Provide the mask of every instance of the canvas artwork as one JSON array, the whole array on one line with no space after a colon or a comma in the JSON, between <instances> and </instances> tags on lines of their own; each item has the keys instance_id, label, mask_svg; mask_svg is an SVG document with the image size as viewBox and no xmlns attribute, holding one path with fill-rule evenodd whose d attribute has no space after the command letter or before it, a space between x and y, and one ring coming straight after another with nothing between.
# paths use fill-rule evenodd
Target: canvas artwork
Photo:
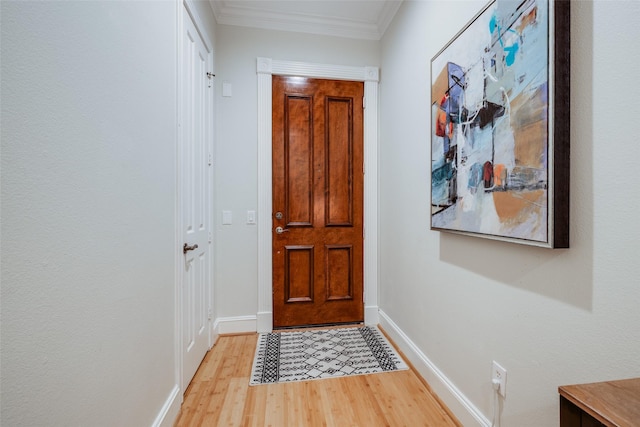
<instances>
[{"instance_id":1,"label":"canvas artwork","mask_svg":"<svg viewBox=\"0 0 640 427\"><path fill-rule=\"evenodd\" d=\"M565 49L554 45L552 11L549 0L498 0L489 4L447 45L431 61L431 101L432 123L431 150L431 225L433 229L458 232L543 246L565 247L564 238L554 240L557 234L553 227L568 226L568 182L555 186L553 167L567 168L564 175L568 181L568 84L564 87L554 80L554 48ZM559 107L567 119L566 128L562 133L554 132L553 119ZM553 222L559 217L552 210L556 208L566 212L557 224ZM553 96L567 100L563 103L554 103ZM554 144L567 144L564 148L554 150ZM567 33L560 40L568 42ZM559 199L562 206L554 206ZM559 154L567 159L558 160ZM568 68L568 45L566 57Z\"/></svg>"}]
</instances>

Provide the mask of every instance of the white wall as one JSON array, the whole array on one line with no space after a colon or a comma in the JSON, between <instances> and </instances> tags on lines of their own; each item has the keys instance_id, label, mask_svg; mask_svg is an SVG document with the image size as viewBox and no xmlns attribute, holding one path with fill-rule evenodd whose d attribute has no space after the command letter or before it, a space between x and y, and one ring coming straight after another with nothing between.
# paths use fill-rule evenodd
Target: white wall
<instances>
[{"instance_id":1,"label":"white wall","mask_svg":"<svg viewBox=\"0 0 640 427\"><path fill-rule=\"evenodd\" d=\"M257 161L257 89L256 58L260 56L281 60L356 66L379 66L379 42L354 40L331 37L218 25L217 40L218 44L216 78L217 117L216 182L216 272L215 276L216 286L217 316L223 318L231 318L241 316L255 316L257 311L257 226L246 224L246 210L256 210L258 202ZM222 210L230 210L233 214L233 225L221 225ZM233 97L222 97L222 82L231 82ZM271 213L258 212L258 215L271 215Z\"/></svg>"},{"instance_id":2,"label":"white wall","mask_svg":"<svg viewBox=\"0 0 640 427\"><path fill-rule=\"evenodd\" d=\"M550 426L558 424L558 385L640 376L640 264L638 257L640 190L636 184L640 146L637 140L637 119L640 114L640 92L632 70L640 69L640 3L629 1L572 2L571 143L571 249L548 250L429 231L429 173L430 112L429 107L430 59L486 2L405 1L382 41L381 85L380 220L380 307L449 381L487 420L492 416L491 361L495 359L508 370L507 397L502 403L502 426ZM469 426L475 423L446 387L436 381L432 386Z\"/></svg>"},{"instance_id":3,"label":"white wall","mask_svg":"<svg viewBox=\"0 0 640 427\"><path fill-rule=\"evenodd\" d=\"M16 2L2 1L2 212L1 415L0 424L9 426L62 425L145 426L156 422L176 385L175 338L175 212L176 44L177 2Z\"/></svg>"}]
</instances>

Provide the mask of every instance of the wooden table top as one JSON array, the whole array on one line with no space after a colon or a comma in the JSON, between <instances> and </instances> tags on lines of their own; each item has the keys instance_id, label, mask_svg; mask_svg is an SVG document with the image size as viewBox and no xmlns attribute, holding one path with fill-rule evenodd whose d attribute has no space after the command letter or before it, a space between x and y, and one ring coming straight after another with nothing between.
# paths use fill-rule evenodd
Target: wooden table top
<instances>
[{"instance_id":1,"label":"wooden table top","mask_svg":"<svg viewBox=\"0 0 640 427\"><path fill-rule=\"evenodd\" d=\"M640 378L563 386L558 388L560 395L564 397L599 421L607 426L616 427L635 427L640 426Z\"/></svg>"}]
</instances>

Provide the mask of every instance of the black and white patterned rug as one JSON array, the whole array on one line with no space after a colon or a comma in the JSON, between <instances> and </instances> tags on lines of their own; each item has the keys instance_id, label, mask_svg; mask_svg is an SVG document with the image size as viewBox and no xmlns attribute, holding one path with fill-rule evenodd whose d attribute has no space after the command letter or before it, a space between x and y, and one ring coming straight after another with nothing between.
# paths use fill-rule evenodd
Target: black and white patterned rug
<instances>
[{"instance_id":1,"label":"black and white patterned rug","mask_svg":"<svg viewBox=\"0 0 640 427\"><path fill-rule=\"evenodd\" d=\"M350 375L359 375L409 369L407 365L377 328L365 326L363 327L283 332L260 334L251 376L250 385L340 377Z\"/></svg>"}]
</instances>

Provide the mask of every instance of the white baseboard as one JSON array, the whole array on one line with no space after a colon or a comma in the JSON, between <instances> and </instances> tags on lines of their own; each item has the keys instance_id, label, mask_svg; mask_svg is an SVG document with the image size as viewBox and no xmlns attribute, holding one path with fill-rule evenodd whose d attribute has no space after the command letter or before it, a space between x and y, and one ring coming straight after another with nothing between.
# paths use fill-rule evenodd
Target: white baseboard
<instances>
[{"instance_id":1,"label":"white baseboard","mask_svg":"<svg viewBox=\"0 0 640 427\"><path fill-rule=\"evenodd\" d=\"M452 412L464 426L468 426L491 427L491 422L480 411L428 358L390 318L381 310L379 311L380 325L409 360L418 372L427 382L433 391Z\"/></svg>"},{"instance_id":2,"label":"white baseboard","mask_svg":"<svg viewBox=\"0 0 640 427\"><path fill-rule=\"evenodd\" d=\"M180 389L176 383L171 391L168 397L153 423L151 427L172 427L179 414L181 406L181 397L179 393Z\"/></svg>"},{"instance_id":3,"label":"white baseboard","mask_svg":"<svg viewBox=\"0 0 640 427\"><path fill-rule=\"evenodd\" d=\"M248 333L257 332L257 320L256 316L238 316L236 317L217 318L214 323L214 330L216 334L227 334Z\"/></svg>"}]
</instances>

